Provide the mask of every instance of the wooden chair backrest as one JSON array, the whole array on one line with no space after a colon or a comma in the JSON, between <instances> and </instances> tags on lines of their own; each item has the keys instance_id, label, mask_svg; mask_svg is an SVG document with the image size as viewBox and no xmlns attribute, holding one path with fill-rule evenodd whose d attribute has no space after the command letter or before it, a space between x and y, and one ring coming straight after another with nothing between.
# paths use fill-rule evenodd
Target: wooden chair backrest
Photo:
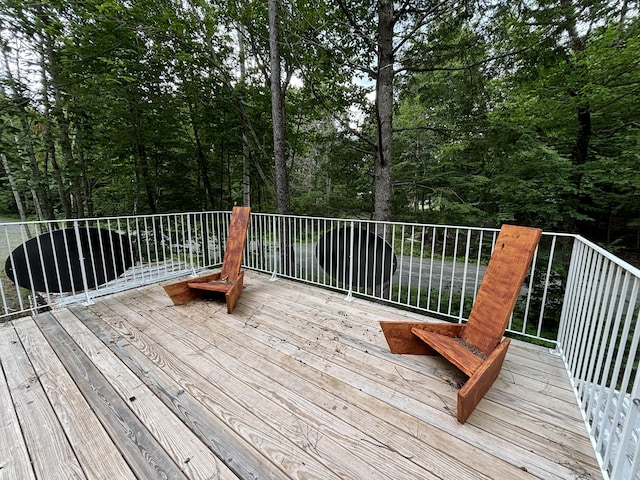
<instances>
[{"instance_id":1,"label":"wooden chair backrest","mask_svg":"<svg viewBox=\"0 0 640 480\"><path fill-rule=\"evenodd\" d=\"M541 229L508 225L503 225L497 240L468 320L461 337L465 343L488 355L495 349L502 339L526 275L528 271L542 232Z\"/></svg>"},{"instance_id":2,"label":"wooden chair backrest","mask_svg":"<svg viewBox=\"0 0 640 480\"><path fill-rule=\"evenodd\" d=\"M250 207L233 207L227 240L220 277L231 282L236 281L240 272L243 256L249 223L250 211Z\"/></svg>"}]
</instances>

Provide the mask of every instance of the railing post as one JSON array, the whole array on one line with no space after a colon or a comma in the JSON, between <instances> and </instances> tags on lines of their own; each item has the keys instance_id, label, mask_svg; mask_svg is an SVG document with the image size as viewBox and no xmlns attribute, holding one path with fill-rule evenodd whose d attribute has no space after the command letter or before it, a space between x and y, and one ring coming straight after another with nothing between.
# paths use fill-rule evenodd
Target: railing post
<instances>
[{"instance_id":1,"label":"railing post","mask_svg":"<svg viewBox=\"0 0 640 480\"><path fill-rule=\"evenodd\" d=\"M636 478L640 470L640 441L632 441L640 409L640 369L636 373L633 390L630 397L629 408L622 432L620 436L620 442L621 448L619 448L615 457L611 459L610 464L612 465L610 479L627 478ZM636 444L633 453L627 447L632 444Z\"/></svg>"},{"instance_id":2,"label":"railing post","mask_svg":"<svg viewBox=\"0 0 640 480\"><path fill-rule=\"evenodd\" d=\"M274 250L273 248L274 255L274 259L272 275L269 281L273 281L277 280L277 275L278 265L281 260L281 255L277 255L277 246L280 245L279 237L278 235L279 229L277 229L276 220L276 216L273 216L272 220L272 224L274 243ZM279 259L276 263L275 258Z\"/></svg>"},{"instance_id":3,"label":"railing post","mask_svg":"<svg viewBox=\"0 0 640 480\"><path fill-rule=\"evenodd\" d=\"M354 254L354 239L355 235L354 224L355 226L353 219L350 224L351 228L349 258L350 259L349 264L349 279L348 292L346 297L346 301L353 301L353 286L352 288L353 280L353 276Z\"/></svg>"},{"instance_id":4,"label":"railing post","mask_svg":"<svg viewBox=\"0 0 640 480\"><path fill-rule=\"evenodd\" d=\"M193 275L197 275L195 273L193 258L193 252L191 246L192 242L191 227L192 229L191 222L191 214L187 213L187 247L189 250L189 263L191 264L193 272L194 272Z\"/></svg>"},{"instance_id":5,"label":"railing post","mask_svg":"<svg viewBox=\"0 0 640 480\"><path fill-rule=\"evenodd\" d=\"M573 294L575 279L577 275L577 267L578 261L577 257L578 243L578 239L574 238L568 273L567 278L561 312L556 344L556 352L565 356L563 341L569 320L570 311L573 303Z\"/></svg>"},{"instance_id":6,"label":"railing post","mask_svg":"<svg viewBox=\"0 0 640 480\"><path fill-rule=\"evenodd\" d=\"M467 232L466 246L465 253L465 261L463 267L463 276L462 280L461 293L460 308L458 318L458 323L462 323L462 320L464 316L464 312L465 296L467 279L468 269L468 260L470 255L471 233L470 228Z\"/></svg>"},{"instance_id":7,"label":"railing post","mask_svg":"<svg viewBox=\"0 0 640 480\"><path fill-rule=\"evenodd\" d=\"M88 281L84 262L85 258L84 253L82 246L80 233L78 221L74 219L74 229L77 245L78 254L83 284L85 295L85 302L83 303L85 306L93 304L89 292Z\"/></svg>"}]
</instances>

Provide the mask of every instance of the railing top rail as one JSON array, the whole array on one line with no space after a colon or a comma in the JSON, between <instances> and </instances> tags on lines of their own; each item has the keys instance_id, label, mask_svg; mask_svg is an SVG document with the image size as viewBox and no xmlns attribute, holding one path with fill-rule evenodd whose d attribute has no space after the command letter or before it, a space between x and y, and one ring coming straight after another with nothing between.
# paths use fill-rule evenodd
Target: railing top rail
<instances>
[{"instance_id":1,"label":"railing top rail","mask_svg":"<svg viewBox=\"0 0 640 480\"><path fill-rule=\"evenodd\" d=\"M287 215L275 213L263 212L252 212L252 216L263 216L283 218L289 218L330 221L341 221L348 222L353 221L379 224L430 227L461 229L475 231L489 231L498 232L501 227L493 227L471 226L451 224L439 224L419 222L387 221L376 220L364 218L346 218L300 215ZM174 212L151 214L125 215L115 216L93 217L85 217L64 219L42 220L35 220L8 222L0 222L0 227L19 224L24 225L47 224L65 222L71 222L119 220L160 217L209 214L230 213L232 210L212 210L210 211ZM562 237L567 237L582 238L575 234L547 231L543 231L543 235Z\"/></svg>"},{"instance_id":2,"label":"railing top rail","mask_svg":"<svg viewBox=\"0 0 640 480\"><path fill-rule=\"evenodd\" d=\"M66 223L93 221L126 220L133 220L143 218L159 218L171 216L200 215L204 214L231 213L231 211L222 210L220 211L205 211L183 212L177 212L150 214L127 215L117 216L91 217L87 217L45 220L35 220L7 222L0 222L0 227L22 225L54 224L63 222Z\"/></svg>"},{"instance_id":3,"label":"railing top rail","mask_svg":"<svg viewBox=\"0 0 640 480\"><path fill-rule=\"evenodd\" d=\"M609 252L604 248L589 240L576 234L575 238L589 247L610 261L629 272L633 276L640 278L640 269L632 265L626 261Z\"/></svg>"},{"instance_id":4,"label":"railing top rail","mask_svg":"<svg viewBox=\"0 0 640 480\"><path fill-rule=\"evenodd\" d=\"M476 231L488 231L499 232L501 227L491 227L473 226L450 224L440 224L420 222L392 221L386 221L363 218L348 218L330 217L303 215L287 215L275 213L263 212L251 212L255 216L264 216L285 218L289 217L312 220L341 221L348 222L353 221L378 224L414 226L423 226L469 230ZM570 238L578 237L577 235L569 233L547 231L543 231L543 235Z\"/></svg>"}]
</instances>

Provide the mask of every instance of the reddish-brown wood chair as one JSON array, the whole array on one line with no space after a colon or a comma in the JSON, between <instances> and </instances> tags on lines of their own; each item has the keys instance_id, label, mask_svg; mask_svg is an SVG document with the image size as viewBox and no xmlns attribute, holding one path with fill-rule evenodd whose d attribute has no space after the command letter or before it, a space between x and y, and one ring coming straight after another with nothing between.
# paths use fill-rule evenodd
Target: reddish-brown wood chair
<instances>
[{"instance_id":1,"label":"reddish-brown wood chair","mask_svg":"<svg viewBox=\"0 0 640 480\"><path fill-rule=\"evenodd\" d=\"M464 423L499 375L510 341L503 336L542 233L540 229L507 225L502 226L475 301L466 324L415 322L400 322L382 321L381 326L392 353L409 354L441 355L470 378L458 392L457 420Z\"/></svg>"},{"instance_id":2,"label":"reddish-brown wood chair","mask_svg":"<svg viewBox=\"0 0 640 480\"><path fill-rule=\"evenodd\" d=\"M232 312L243 289L244 273L241 269L243 255L249 223L250 207L233 207L222 267L220 272L210 274L169 284L163 286L175 305L187 303L203 295L208 291L224 293L228 313Z\"/></svg>"}]
</instances>

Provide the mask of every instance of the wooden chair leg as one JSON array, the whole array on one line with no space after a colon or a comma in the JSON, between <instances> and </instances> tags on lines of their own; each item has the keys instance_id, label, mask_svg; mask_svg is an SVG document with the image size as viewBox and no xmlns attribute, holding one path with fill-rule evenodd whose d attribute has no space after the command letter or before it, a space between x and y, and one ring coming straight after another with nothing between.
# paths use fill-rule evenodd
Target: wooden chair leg
<instances>
[{"instance_id":1,"label":"wooden chair leg","mask_svg":"<svg viewBox=\"0 0 640 480\"><path fill-rule=\"evenodd\" d=\"M243 290L244 273L242 270L236 280L233 284L225 294L225 298L227 307L227 313L231 314Z\"/></svg>"},{"instance_id":2,"label":"wooden chair leg","mask_svg":"<svg viewBox=\"0 0 640 480\"><path fill-rule=\"evenodd\" d=\"M458 392L458 400L457 419L461 424L465 423L467 419L480 401L499 375L503 363L511 340L506 337L493 351L478 369Z\"/></svg>"}]
</instances>

